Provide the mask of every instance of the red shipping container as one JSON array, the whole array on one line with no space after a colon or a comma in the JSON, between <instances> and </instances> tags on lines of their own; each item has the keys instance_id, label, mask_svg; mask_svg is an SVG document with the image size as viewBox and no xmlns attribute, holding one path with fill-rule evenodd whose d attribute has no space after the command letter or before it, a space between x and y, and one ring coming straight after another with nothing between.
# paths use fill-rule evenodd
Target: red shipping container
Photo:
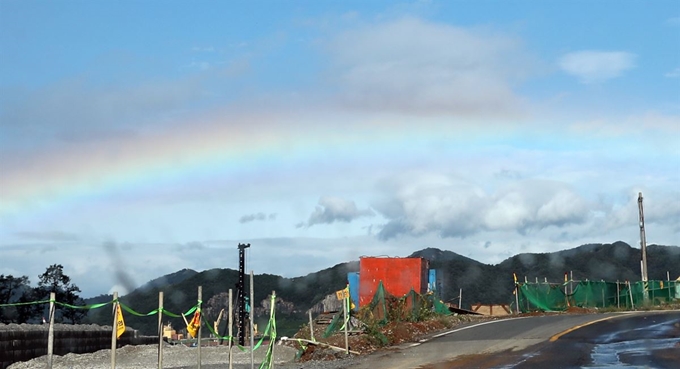
<instances>
[{"instance_id":1,"label":"red shipping container","mask_svg":"<svg viewBox=\"0 0 680 369\"><path fill-rule=\"evenodd\" d=\"M359 290L359 305L360 307L370 304L381 280L387 293L399 298L407 294L412 288L416 293L423 294L427 292L428 278L428 261L423 258L418 258L360 257Z\"/></svg>"}]
</instances>

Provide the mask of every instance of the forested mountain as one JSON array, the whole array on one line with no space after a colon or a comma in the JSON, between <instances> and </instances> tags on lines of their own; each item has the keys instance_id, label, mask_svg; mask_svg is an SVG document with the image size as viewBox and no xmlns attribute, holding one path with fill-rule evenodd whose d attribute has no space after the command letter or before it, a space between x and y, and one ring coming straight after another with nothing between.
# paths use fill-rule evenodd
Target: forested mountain
<instances>
[{"instance_id":1,"label":"forested mountain","mask_svg":"<svg viewBox=\"0 0 680 369\"><path fill-rule=\"evenodd\" d=\"M159 288L180 283L185 280L198 274L198 272L194 270L190 269L182 269L180 271L163 276L150 281L140 287L140 291L146 291L150 290L155 287Z\"/></svg>"},{"instance_id":2,"label":"forested mountain","mask_svg":"<svg viewBox=\"0 0 680 369\"><path fill-rule=\"evenodd\" d=\"M166 275L160 277L150 281L138 288L132 292L140 293L151 290L154 287L162 289L166 286L177 284L188 278L199 273L191 269L181 269L183 270ZM84 304L89 305L111 301L113 298L113 294L103 294L93 297L84 299Z\"/></svg>"},{"instance_id":3,"label":"forested mountain","mask_svg":"<svg viewBox=\"0 0 680 369\"><path fill-rule=\"evenodd\" d=\"M424 257L430 261L430 268L438 271L440 293L442 300L457 303L460 289L463 290L462 308L468 308L475 303L509 303L512 298L514 272L522 282L526 278L531 281L548 279L551 283L564 281L564 273L572 272L574 280L640 280L640 251L623 242L616 242L612 244L591 244L553 253L521 254L511 257L496 265L487 265L450 251L428 248L413 253L411 257ZM164 308L174 313L180 313L195 305L197 300L197 286L202 286L204 312L210 321L214 321L222 308L226 307L226 292L230 288L235 289L239 272L229 269L213 269L189 275L175 283L149 283L120 299L141 314L158 308L158 291L164 290ZM359 261L351 261L303 277L289 278L266 274L254 275L256 314L262 302L274 289L283 302L277 315L277 325L282 329L288 324L291 330L304 319L304 312L327 295L344 287L347 273L359 271ZM648 250L648 273L650 279L666 279L667 270L673 280L680 275L680 247L649 245ZM128 314L125 319L129 325L148 334L156 333L157 317L138 317ZM92 322L111 325L110 309L97 309L89 317ZM182 319L167 319L177 328L185 327ZM261 323L267 322L264 316L255 320ZM246 277L246 291L249 291L249 281Z\"/></svg>"},{"instance_id":4,"label":"forested mountain","mask_svg":"<svg viewBox=\"0 0 680 369\"><path fill-rule=\"evenodd\" d=\"M515 255L496 265L488 265L480 263L449 251L445 251L428 249L416 252L411 256L421 256L430 260L430 267L438 270L441 281L441 299L457 303L460 288L463 288L463 309L475 303L510 303L514 272L522 282L526 278L529 282L544 281L546 277L549 282L560 282L564 280L564 273L571 273L575 281L588 279L593 280L620 281L640 279L640 249L633 248L628 244L619 241L612 244L590 244L567 250L550 253L528 253ZM649 279L665 279L668 271L673 280L680 275L680 247L651 245L647 247L648 271Z\"/></svg>"},{"instance_id":5,"label":"forested mountain","mask_svg":"<svg viewBox=\"0 0 680 369\"><path fill-rule=\"evenodd\" d=\"M202 297L204 312L209 321L215 321L221 308L227 308L225 294L231 287L235 300L238 271L230 269L212 269L198 273L179 282L160 287L151 285L121 297L121 301L143 315L158 308L159 291L164 291L164 309L176 314L186 311L197 303L197 287L202 285ZM300 319L304 318L306 310L329 294L343 288L346 284L347 272L358 271L358 261L340 264L303 277L288 278L267 274L254 275L255 309L260 310L261 304L273 291L291 307L288 311L278 313L277 326L285 330L287 321L291 321L296 331ZM155 334L157 325L157 316L149 317L142 317L126 314L126 324L147 334ZM110 325L111 315L110 309L98 309L92 311L88 318L90 322ZM185 325L181 318L167 318L163 319L179 330ZM250 289L249 277L247 275L245 289L247 297ZM255 321L266 325L267 318L263 316Z\"/></svg>"}]
</instances>

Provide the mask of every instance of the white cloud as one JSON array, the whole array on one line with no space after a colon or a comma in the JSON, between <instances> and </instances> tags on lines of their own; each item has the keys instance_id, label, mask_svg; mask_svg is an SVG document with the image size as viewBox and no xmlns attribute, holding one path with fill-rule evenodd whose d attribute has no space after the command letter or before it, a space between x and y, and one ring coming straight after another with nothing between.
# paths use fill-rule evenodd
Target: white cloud
<instances>
[{"instance_id":1,"label":"white cloud","mask_svg":"<svg viewBox=\"0 0 680 369\"><path fill-rule=\"evenodd\" d=\"M210 69L211 65L211 63L206 61L193 61L189 64L189 68L192 68L202 70L204 71Z\"/></svg>"},{"instance_id":2,"label":"white cloud","mask_svg":"<svg viewBox=\"0 0 680 369\"><path fill-rule=\"evenodd\" d=\"M332 71L344 93L346 104L362 109L400 111L413 114L444 114L461 115L480 114L484 115L517 114L521 111L522 99L513 92L511 85L527 76L534 66L525 53L520 42L512 38L454 26L429 22L413 18L404 19L368 26L343 33L329 43L328 48L334 59L335 67Z\"/></svg>"},{"instance_id":3,"label":"white cloud","mask_svg":"<svg viewBox=\"0 0 680 369\"><path fill-rule=\"evenodd\" d=\"M676 68L670 72L669 72L663 75L666 77L669 78L680 78L680 67Z\"/></svg>"},{"instance_id":4,"label":"white cloud","mask_svg":"<svg viewBox=\"0 0 680 369\"><path fill-rule=\"evenodd\" d=\"M569 53L561 57L558 64L564 71L578 78L580 82L585 84L598 83L618 77L625 71L634 68L636 55L627 52L615 51L607 51L586 50Z\"/></svg>"},{"instance_id":5,"label":"white cloud","mask_svg":"<svg viewBox=\"0 0 680 369\"><path fill-rule=\"evenodd\" d=\"M213 46L201 47L195 46L197 47L193 47L192 50L194 52L204 52L211 53L216 51L216 50Z\"/></svg>"},{"instance_id":6,"label":"white cloud","mask_svg":"<svg viewBox=\"0 0 680 369\"><path fill-rule=\"evenodd\" d=\"M607 235L626 241L634 247L639 247L639 226L638 193L642 191L644 199L643 204L644 209L647 244L677 245L680 234L680 191L670 192L658 189L646 188L641 187L630 187L624 190L613 194L617 199L604 202L599 205L601 213L586 224L581 235L581 239L590 240L601 240Z\"/></svg>"},{"instance_id":7,"label":"white cloud","mask_svg":"<svg viewBox=\"0 0 680 369\"><path fill-rule=\"evenodd\" d=\"M680 116L664 114L654 111L646 111L638 114L623 116L600 117L593 119L572 122L568 126L568 130L575 135L608 140L625 138L640 143L648 141L650 146L657 152L662 151L678 152L680 132ZM640 135L640 129L644 130L645 135Z\"/></svg>"},{"instance_id":8,"label":"white cloud","mask_svg":"<svg viewBox=\"0 0 680 369\"><path fill-rule=\"evenodd\" d=\"M325 196L320 198L319 203L315 210L310 216L307 224L308 227L317 224L329 224L337 221L342 222L350 222L357 218L367 216L373 216L375 215L373 211L369 209L365 209L361 210L357 208L356 204L352 201L334 197Z\"/></svg>"},{"instance_id":9,"label":"white cloud","mask_svg":"<svg viewBox=\"0 0 680 369\"><path fill-rule=\"evenodd\" d=\"M480 210L485 207L484 192L473 184L463 180L436 174L419 173L398 178L382 190L389 195L387 199L373 206L389 220L377 236L382 239L389 239L401 234L407 234L418 236L433 232L445 237L450 236L465 236L477 232L480 221Z\"/></svg>"},{"instance_id":10,"label":"white cloud","mask_svg":"<svg viewBox=\"0 0 680 369\"><path fill-rule=\"evenodd\" d=\"M64 232L58 231L42 231L38 232L32 231L22 231L13 233L14 237L15 237L21 240L34 241L70 242L77 241L81 238L79 236L73 233Z\"/></svg>"},{"instance_id":11,"label":"white cloud","mask_svg":"<svg viewBox=\"0 0 680 369\"><path fill-rule=\"evenodd\" d=\"M674 17L668 18L665 22L667 25L672 26L680 26L680 16L676 17Z\"/></svg>"},{"instance_id":12,"label":"white cloud","mask_svg":"<svg viewBox=\"0 0 680 369\"><path fill-rule=\"evenodd\" d=\"M389 239L401 234L417 236L435 232L441 237L466 237L483 232L516 231L523 234L552 226L559 227L583 223L588 217L586 202L565 184L554 181L526 180L517 182L502 189L493 194L488 194L479 186L471 182L441 175L420 175L410 177L418 180L397 179L391 196L381 204L374 206L389 220L378 235L382 239Z\"/></svg>"}]
</instances>

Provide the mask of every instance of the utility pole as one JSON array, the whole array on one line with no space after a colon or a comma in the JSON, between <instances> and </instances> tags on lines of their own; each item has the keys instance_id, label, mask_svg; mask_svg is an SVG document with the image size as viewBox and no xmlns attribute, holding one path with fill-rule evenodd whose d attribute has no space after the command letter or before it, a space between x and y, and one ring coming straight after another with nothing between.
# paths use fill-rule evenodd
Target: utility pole
<instances>
[{"instance_id":1,"label":"utility pole","mask_svg":"<svg viewBox=\"0 0 680 369\"><path fill-rule=\"evenodd\" d=\"M643 197L641 192L639 192L638 200L639 214L640 237L641 249L641 278L644 283L648 281L646 246L646 240L644 222L643 201Z\"/></svg>"}]
</instances>

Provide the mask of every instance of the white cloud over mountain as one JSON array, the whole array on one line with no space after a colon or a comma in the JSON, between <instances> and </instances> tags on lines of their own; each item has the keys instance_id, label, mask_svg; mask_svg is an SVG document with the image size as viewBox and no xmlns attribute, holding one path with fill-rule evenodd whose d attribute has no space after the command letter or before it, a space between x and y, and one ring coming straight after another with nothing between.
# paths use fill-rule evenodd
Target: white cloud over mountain
<instances>
[{"instance_id":1,"label":"white cloud over mountain","mask_svg":"<svg viewBox=\"0 0 680 369\"><path fill-rule=\"evenodd\" d=\"M566 184L553 181L527 180L514 182L490 193L477 184L455 178L438 175L420 175L412 181L400 177L387 198L374 207L388 220L379 233L380 239L387 240L404 233L415 236L433 232L441 237L465 237L479 233L514 231L525 234L552 226L558 228L573 224L583 223L589 216L587 203L577 193Z\"/></svg>"}]
</instances>

